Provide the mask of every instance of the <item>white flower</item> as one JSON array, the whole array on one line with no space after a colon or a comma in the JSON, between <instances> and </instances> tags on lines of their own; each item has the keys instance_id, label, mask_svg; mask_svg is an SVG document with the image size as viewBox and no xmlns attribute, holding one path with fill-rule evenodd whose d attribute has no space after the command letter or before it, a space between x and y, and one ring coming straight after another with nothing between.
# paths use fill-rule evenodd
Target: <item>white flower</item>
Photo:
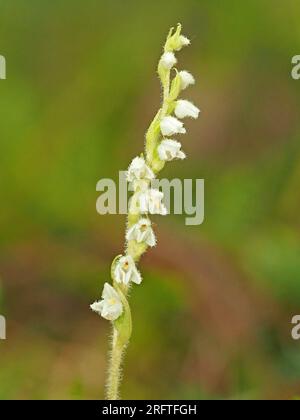
<instances>
[{"instance_id":1,"label":"white flower","mask_svg":"<svg viewBox=\"0 0 300 420\"><path fill-rule=\"evenodd\" d=\"M127 180L128 182L132 182L136 180L150 180L155 178L155 177L152 171L147 165L143 157L135 157L132 161L128 169L127 174Z\"/></svg>"},{"instance_id":2,"label":"white flower","mask_svg":"<svg viewBox=\"0 0 300 420\"><path fill-rule=\"evenodd\" d=\"M180 159L184 159L186 157L185 153L180 150L181 148L181 143L174 140L168 139L166 139L162 141L158 147L158 153L161 160L166 161L170 161L176 158Z\"/></svg>"},{"instance_id":3,"label":"white flower","mask_svg":"<svg viewBox=\"0 0 300 420\"><path fill-rule=\"evenodd\" d=\"M190 40L186 37L182 35L180 37L180 41L182 45L182 46L186 46L190 45Z\"/></svg>"},{"instance_id":4,"label":"white flower","mask_svg":"<svg viewBox=\"0 0 300 420\"><path fill-rule=\"evenodd\" d=\"M166 69L169 70L176 64L177 60L173 52L165 52L162 56L160 60L161 65Z\"/></svg>"},{"instance_id":5,"label":"white flower","mask_svg":"<svg viewBox=\"0 0 300 420\"><path fill-rule=\"evenodd\" d=\"M190 40L186 37L182 35L180 35L179 38L178 43L178 47L176 49L177 51L181 49L182 47L190 45Z\"/></svg>"},{"instance_id":6,"label":"white flower","mask_svg":"<svg viewBox=\"0 0 300 420\"><path fill-rule=\"evenodd\" d=\"M94 303L90 305L91 309L100 314L104 318L108 320L113 321L117 319L122 314L123 310L123 306L119 295L115 289L108 283L105 283L104 288L102 294L102 300Z\"/></svg>"},{"instance_id":7,"label":"white flower","mask_svg":"<svg viewBox=\"0 0 300 420\"><path fill-rule=\"evenodd\" d=\"M188 72L184 70L182 71L180 71L179 74L181 81L181 88L182 90L186 89L189 85L191 85L195 83L195 80L193 76Z\"/></svg>"},{"instance_id":8,"label":"white flower","mask_svg":"<svg viewBox=\"0 0 300 420\"><path fill-rule=\"evenodd\" d=\"M156 245L156 240L151 224L150 220L146 219L147 218L142 218L133 226L129 229L126 235L126 239L129 241L130 240L136 240L138 243L145 242L147 245L152 247Z\"/></svg>"},{"instance_id":9,"label":"white flower","mask_svg":"<svg viewBox=\"0 0 300 420\"><path fill-rule=\"evenodd\" d=\"M141 275L137 269L135 265L134 261L132 257L128 255L129 256L123 256L117 261L116 266L114 272L115 279L118 283L122 283L126 285L128 285L130 281L131 281L137 284L140 284L142 280Z\"/></svg>"},{"instance_id":10,"label":"white flower","mask_svg":"<svg viewBox=\"0 0 300 420\"><path fill-rule=\"evenodd\" d=\"M162 202L163 197L164 197L163 193L156 189L148 189L148 190L139 194L138 198L139 208L141 213L145 213L165 215L168 213L166 208L164 204Z\"/></svg>"},{"instance_id":11,"label":"white flower","mask_svg":"<svg viewBox=\"0 0 300 420\"><path fill-rule=\"evenodd\" d=\"M182 133L183 134L187 132L183 126L183 123L176 118L171 116L167 116L162 119L162 120L160 124L161 131L164 136L170 136L178 133Z\"/></svg>"},{"instance_id":12,"label":"white flower","mask_svg":"<svg viewBox=\"0 0 300 420\"><path fill-rule=\"evenodd\" d=\"M197 119L200 111L194 104L189 101L185 100L178 100L176 103L175 111L175 115L179 118L191 117Z\"/></svg>"}]
</instances>

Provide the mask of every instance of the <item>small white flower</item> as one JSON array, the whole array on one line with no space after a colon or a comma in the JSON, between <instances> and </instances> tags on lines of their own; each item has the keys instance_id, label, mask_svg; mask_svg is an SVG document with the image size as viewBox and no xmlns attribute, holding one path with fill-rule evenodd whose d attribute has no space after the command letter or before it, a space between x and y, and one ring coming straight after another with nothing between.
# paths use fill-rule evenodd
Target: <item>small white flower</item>
<instances>
[{"instance_id":1,"label":"small white flower","mask_svg":"<svg viewBox=\"0 0 300 420\"><path fill-rule=\"evenodd\" d=\"M176 64L177 60L173 52L165 52L162 56L160 60L161 65L166 69L169 70Z\"/></svg>"},{"instance_id":2,"label":"small white flower","mask_svg":"<svg viewBox=\"0 0 300 420\"><path fill-rule=\"evenodd\" d=\"M187 88L189 86L195 83L195 80L191 73L188 72L184 70L179 72L179 75L181 79L181 89L183 90Z\"/></svg>"},{"instance_id":3,"label":"small white flower","mask_svg":"<svg viewBox=\"0 0 300 420\"><path fill-rule=\"evenodd\" d=\"M180 50L182 47L190 45L190 40L186 37L182 35L179 36L178 48L176 48L176 50Z\"/></svg>"},{"instance_id":4,"label":"small white flower","mask_svg":"<svg viewBox=\"0 0 300 420\"><path fill-rule=\"evenodd\" d=\"M128 169L127 174L127 181L130 182L137 180L150 180L155 178L155 177L152 171L147 165L143 157L135 157L132 161Z\"/></svg>"},{"instance_id":5,"label":"small white flower","mask_svg":"<svg viewBox=\"0 0 300 420\"><path fill-rule=\"evenodd\" d=\"M183 159L186 157L185 153L180 150L181 148L181 143L177 141L170 139L166 139L162 141L158 147L158 153L161 160L166 161L170 161L177 158L179 159Z\"/></svg>"},{"instance_id":6,"label":"small white flower","mask_svg":"<svg viewBox=\"0 0 300 420\"><path fill-rule=\"evenodd\" d=\"M197 119L200 111L194 104L189 101L185 100L178 100L176 103L175 111L175 115L179 118L191 117Z\"/></svg>"},{"instance_id":7,"label":"small white flower","mask_svg":"<svg viewBox=\"0 0 300 420\"><path fill-rule=\"evenodd\" d=\"M184 127L183 128L183 123L176 118L171 116L167 116L162 119L162 120L160 124L161 131L164 136L169 136L180 133L184 134L186 131Z\"/></svg>"},{"instance_id":8,"label":"small white flower","mask_svg":"<svg viewBox=\"0 0 300 420\"><path fill-rule=\"evenodd\" d=\"M129 241L130 240L135 240L139 243L144 242L149 246L152 247L156 245L156 240L151 224L150 220L146 219L147 218L142 218L133 226L129 229L126 235L126 239Z\"/></svg>"},{"instance_id":9,"label":"small white flower","mask_svg":"<svg viewBox=\"0 0 300 420\"><path fill-rule=\"evenodd\" d=\"M139 207L141 214L145 213L165 215L168 213L166 208L164 204L163 205L162 200L164 196L162 192L156 189L148 189L148 190L139 194L138 199Z\"/></svg>"},{"instance_id":10,"label":"small white flower","mask_svg":"<svg viewBox=\"0 0 300 420\"><path fill-rule=\"evenodd\" d=\"M113 321L117 319L122 314L123 310L123 306L119 295L115 289L108 283L105 283L104 288L102 294L102 300L94 303L90 305L91 309L100 314L104 318L108 320Z\"/></svg>"},{"instance_id":11,"label":"small white flower","mask_svg":"<svg viewBox=\"0 0 300 420\"><path fill-rule=\"evenodd\" d=\"M123 256L117 261L116 266L114 271L115 279L118 283L122 283L126 285L128 285L130 281L131 281L137 284L140 284L142 280L141 275L137 269L135 265L134 261L132 257L128 255L129 256Z\"/></svg>"}]
</instances>

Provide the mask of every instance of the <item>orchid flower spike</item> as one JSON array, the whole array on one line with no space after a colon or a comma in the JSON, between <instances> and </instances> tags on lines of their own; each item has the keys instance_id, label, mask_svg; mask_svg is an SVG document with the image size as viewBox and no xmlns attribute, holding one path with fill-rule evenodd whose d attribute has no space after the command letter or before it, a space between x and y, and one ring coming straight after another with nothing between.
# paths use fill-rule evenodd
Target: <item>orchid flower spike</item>
<instances>
[{"instance_id":1,"label":"orchid flower spike","mask_svg":"<svg viewBox=\"0 0 300 420\"><path fill-rule=\"evenodd\" d=\"M152 226L150 215L166 215L168 211L163 201L165 195L154 187L153 181L167 162L177 159L185 159L186 155L181 149L181 143L172 137L178 134L185 134L186 130L181 119L186 117L197 118L200 111L192 102L180 98L180 93L189 86L195 84L195 80L191 73L185 70L180 71L176 70L177 58L174 54L190 44L190 40L181 33L182 25L178 24L176 29L170 28L157 69L162 87L162 102L161 106L149 127L146 134L144 153L131 161L127 171L127 181L133 191L128 208L125 252L114 259L111 268L112 285L105 283L101 300L93 303L90 308L112 323L113 331L112 348L108 372L107 391L107 399L114 400L119 398L119 390L121 366L124 352L131 337L132 325L131 312L128 300L129 289L135 284L141 284L142 278L137 266L142 255L146 252L148 248L156 246L156 238Z\"/></svg>"}]
</instances>

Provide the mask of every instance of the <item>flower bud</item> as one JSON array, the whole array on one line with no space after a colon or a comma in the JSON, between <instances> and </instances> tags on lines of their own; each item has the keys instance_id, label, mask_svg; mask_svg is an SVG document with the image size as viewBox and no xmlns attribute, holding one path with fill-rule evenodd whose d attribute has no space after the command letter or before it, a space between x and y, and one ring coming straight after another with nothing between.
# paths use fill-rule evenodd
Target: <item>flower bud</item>
<instances>
[{"instance_id":1,"label":"flower bud","mask_svg":"<svg viewBox=\"0 0 300 420\"><path fill-rule=\"evenodd\" d=\"M186 89L189 86L195 83L195 80L193 76L188 72L184 70L179 72L179 75L181 79L181 88L182 90Z\"/></svg>"},{"instance_id":2,"label":"flower bud","mask_svg":"<svg viewBox=\"0 0 300 420\"><path fill-rule=\"evenodd\" d=\"M181 50L181 48L190 44L190 40L186 37L182 35L181 34L181 24L178 24L175 32L173 35L173 27L171 30L167 39L165 46L165 51L177 51Z\"/></svg>"},{"instance_id":3,"label":"flower bud","mask_svg":"<svg viewBox=\"0 0 300 420\"><path fill-rule=\"evenodd\" d=\"M161 57L159 65L163 67L164 69L169 70L176 64L177 60L173 52L166 52L164 53L163 53L162 57Z\"/></svg>"},{"instance_id":4,"label":"flower bud","mask_svg":"<svg viewBox=\"0 0 300 420\"><path fill-rule=\"evenodd\" d=\"M200 110L193 104L189 101L185 100L178 100L176 103L175 110L175 114L178 118L182 118L189 117L196 119L198 117Z\"/></svg>"},{"instance_id":5,"label":"flower bud","mask_svg":"<svg viewBox=\"0 0 300 420\"><path fill-rule=\"evenodd\" d=\"M183 127L183 123L176 118L171 116L167 116L162 119L162 120L160 124L161 131L164 136L170 136L172 135L182 133L180 134L185 134L186 132L185 128Z\"/></svg>"}]
</instances>

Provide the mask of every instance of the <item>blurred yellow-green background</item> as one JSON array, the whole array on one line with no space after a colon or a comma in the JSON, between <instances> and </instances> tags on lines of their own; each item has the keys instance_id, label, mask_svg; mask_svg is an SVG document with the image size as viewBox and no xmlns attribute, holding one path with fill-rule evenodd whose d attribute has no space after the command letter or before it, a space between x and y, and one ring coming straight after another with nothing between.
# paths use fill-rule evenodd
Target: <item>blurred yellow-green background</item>
<instances>
[{"instance_id":1,"label":"blurred yellow-green background","mask_svg":"<svg viewBox=\"0 0 300 420\"><path fill-rule=\"evenodd\" d=\"M131 299L134 327L132 339L126 358L122 396L128 399L217 399L292 399L300 396L300 342L291 340L291 317L300 313L300 234L299 230L300 180L300 82L291 78L291 57L300 53L300 3L296 0L227 0L144 1L98 0L1 1L0 26L0 53L7 59L7 80L0 80L0 180L1 194L0 217L0 313L7 318L7 341L0 341L0 399L92 399L103 398L109 325L89 310L89 304L100 296L104 282L109 280L110 261L123 250L125 216L101 216L96 213L96 183L101 178L117 178L119 170L125 169L132 158L141 152L146 128L159 106L160 89L155 69L167 31L179 21L193 45L179 54L179 67L192 71L198 83L183 94L202 109L201 119L187 123L188 133L182 140L189 160L168 165L163 174L166 178L205 178L205 223L199 227L185 226L184 216L156 217L158 246L144 257L141 264L144 280L142 286L133 288Z\"/></svg>"}]
</instances>

